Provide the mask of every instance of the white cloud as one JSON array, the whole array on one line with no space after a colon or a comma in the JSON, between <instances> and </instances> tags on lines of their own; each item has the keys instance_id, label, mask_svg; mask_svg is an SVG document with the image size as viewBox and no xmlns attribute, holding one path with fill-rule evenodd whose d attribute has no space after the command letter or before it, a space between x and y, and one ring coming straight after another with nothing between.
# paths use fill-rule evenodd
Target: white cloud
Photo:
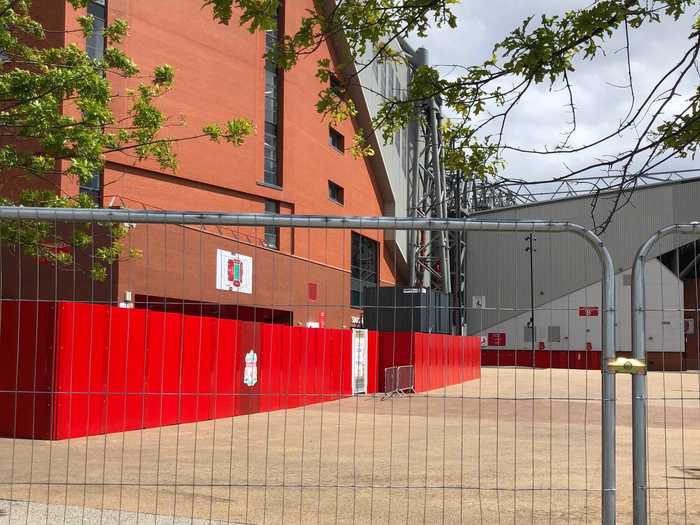
<instances>
[{"instance_id":1,"label":"white cloud","mask_svg":"<svg viewBox=\"0 0 700 525\"><path fill-rule=\"evenodd\" d=\"M469 65L479 63L490 56L494 44L504 37L530 15L535 15L534 25L542 14L561 14L566 10L589 5L590 1L535 0L531 1L496 0L472 0L460 4L454 9L458 17L458 28L433 30L425 40L414 39L412 44L429 48L431 62L449 76L459 73L450 64ZM577 129L570 142L573 146L587 143L613 132L630 109L630 90L618 87L628 83L623 33L605 45L606 55L591 61L579 61L575 74L570 75L577 111ZM632 70L637 105L657 81L680 57L689 46L688 37L696 13L689 13L678 21L665 18L661 24L652 24L630 33ZM571 115L567 108L568 95L557 86L539 85L527 95L510 118L505 138L507 143L528 148L544 149L558 144L570 127ZM602 156L629 148L638 138L633 129L604 146L583 153L554 156L539 156L506 152L508 165L503 175L530 180L547 179L568 173L564 164L573 169L584 167ZM678 110L698 83L698 76L694 71L682 87L681 94L669 107L670 111ZM700 167L696 161L673 159L658 169L683 169ZM602 171L592 171L589 175L602 175Z\"/></svg>"}]
</instances>

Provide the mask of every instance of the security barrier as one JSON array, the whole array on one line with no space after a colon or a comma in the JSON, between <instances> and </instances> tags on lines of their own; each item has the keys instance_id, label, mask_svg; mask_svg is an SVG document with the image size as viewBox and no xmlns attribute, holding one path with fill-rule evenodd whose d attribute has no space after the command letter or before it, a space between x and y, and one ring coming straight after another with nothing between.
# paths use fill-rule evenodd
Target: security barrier
<instances>
[{"instance_id":1,"label":"security barrier","mask_svg":"<svg viewBox=\"0 0 700 525\"><path fill-rule=\"evenodd\" d=\"M337 217L13 208L0 208L0 317L4 362L0 372L0 400L2 404L0 458L9 467L0 472L0 506L12 523L69 521L132 520L255 523L425 523L557 521L615 521L615 373L606 366L615 355L615 295L612 260L599 239L587 229L565 222L494 222ZM600 263L600 286L582 305L533 304L500 307L470 296L467 280L459 302L438 303L439 315L415 316L397 301L392 318L401 320L402 329L374 332L363 324L364 313L375 304L362 298L379 286L412 291L399 263L398 240L387 233L401 230L428 236L433 232L565 236L583 240ZM522 314L540 322L546 316L580 316L581 330L597 329L595 348L539 348L534 325L530 340L523 340ZM439 319L452 333L429 333L431 319ZM414 393L379 403L385 390ZM436 268L422 268L422 282L430 286ZM466 315L480 318L479 322L458 324ZM413 328L411 318L428 324Z\"/></svg>"},{"instance_id":2,"label":"security barrier","mask_svg":"<svg viewBox=\"0 0 700 525\"><path fill-rule=\"evenodd\" d=\"M700 519L698 463L700 459L697 445L700 434L697 422L698 401L700 397L700 384L696 378L700 353L697 335L698 309L698 248L696 239L700 232L700 223L671 225L658 231L641 246L635 257L631 281L632 319L632 356L620 360L618 371L631 374L633 497L634 523L639 525L658 522L694 522ZM672 237L673 249L652 259L649 255L662 239ZM649 349L654 338L648 333L661 334L661 346L653 364ZM652 297L646 289L653 283L660 292ZM658 260L662 262L655 268L646 263ZM646 328L653 324L653 331Z\"/></svg>"}]
</instances>

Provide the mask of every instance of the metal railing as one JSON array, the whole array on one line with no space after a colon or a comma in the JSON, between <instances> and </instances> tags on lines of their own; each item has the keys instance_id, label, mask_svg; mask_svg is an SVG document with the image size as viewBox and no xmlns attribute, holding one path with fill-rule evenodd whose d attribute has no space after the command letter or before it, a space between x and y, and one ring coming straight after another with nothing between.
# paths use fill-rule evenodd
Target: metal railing
<instances>
[{"instance_id":1,"label":"metal railing","mask_svg":"<svg viewBox=\"0 0 700 525\"><path fill-rule=\"evenodd\" d=\"M648 506L648 454L647 437L648 427L647 408L648 400L646 373L635 373L632 377L632 390L633 490L633 513L634 525L644 525L649 523ZM649 254L661 239L670 235L700 235L700 221L687 224L676 224L661 229L648 239L638 250L633 262L631 289L632 333L632 355L645 370L647 365L647 343L645 318L646 308L646 288L645 267ZM684 395L681 390L681 400Z\"/></svg>"},{"instance_id":2,"label":"metal railing","mask_svg":"<svg viewBox=\"0 0 700 525\"><path fill-rule=\"evenodd\" d=\"M584 227L567 222L545 221L479 221L464 219L402 219L383 217L346 217L250 214L234 214L199 212L174 212L91 209L57 209L0 207L0 221L36 221L101 224L113 223L205 226L210 225L246 227L261 227L270 226L282 228L336 230L393 230L516 233L571 234L585 240L595 253L601 265L601 313L602 331L601 404L601 522L608 525L615 523L616 515L616 485L615 452L616 419L615 414L615 375L605 364L616 356L614 266L609 253L598 236ZM246 376L246 381L256 381L255 375ZM534 411L535 392L533 388L532 402ZM532 495L537 490L533 481ZM533 416L532 427L533 436L535 420Z\"/></svg>"}]
</instances>

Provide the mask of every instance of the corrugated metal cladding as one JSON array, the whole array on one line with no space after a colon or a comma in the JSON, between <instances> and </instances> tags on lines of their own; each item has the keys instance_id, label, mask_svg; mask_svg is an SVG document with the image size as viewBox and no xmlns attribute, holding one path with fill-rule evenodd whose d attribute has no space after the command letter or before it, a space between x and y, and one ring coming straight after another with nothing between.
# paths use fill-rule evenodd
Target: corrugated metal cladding
<instances>
[{"instance_id":1,"label":"corrugated metal cladding","mask_svg":"<svg viewBox=\"0 0 700 525\"><path fill-rule=\"evenodd\" d=\"M529 310L530 306L530 254L524 250L528 245L524 234L469 232L467 240L467 295L470 307L472 296L486 296L485 309L469 309L468 328L470 334ZM631 268L634 256L641 244L660 228L673 224L700 220L700 178L638 188L632 195L629 203L617 211L612 222L601 237L610 251L617 271L621 272ZM533 258L534 273L535 305L542 305L600 280L600 266L594 252L582 238L569 234L545 234L537 233ZM593 228L592 212L598 225L614 204L615 193L600 195L594 210L592 197L585 196L478 213L472 218L487 220L545 220L568 221ZM652 255L657 255L691 240L687 237L669 236L657 246ZM618 296L626 292L618 289Z\"/></svg>"}]
</instances>

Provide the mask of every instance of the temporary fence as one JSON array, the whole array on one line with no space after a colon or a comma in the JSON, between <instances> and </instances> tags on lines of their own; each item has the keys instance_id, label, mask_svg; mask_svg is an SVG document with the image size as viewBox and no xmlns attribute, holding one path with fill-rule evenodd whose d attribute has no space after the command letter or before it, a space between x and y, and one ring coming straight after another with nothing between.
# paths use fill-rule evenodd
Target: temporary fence
<instances>
[{"instance_id":1,"label":"temporary fence","mask_svg":"<svg viewBox=\"0 0 700 525\"><path fill-rule=\"evenodd\" d=\"M615 373L606 364L615 357L615 274L609 253L595 234L572 223L295 216L0 207L0 461L0 507L10 523L96 522L113 523L377 523L616 522L615 420ZM453 261L453 293L429 297L427 287L439 288L439 266L420 268L421 283L407 282L406 252L417 247L403 244L400 233L409 230L427 246L435 231L466 238L466 259ZM566 242L580 247L599 267L586 266L586 287L570 291L569 299L556 298L537 268L552 260L546 248ZM498 262L506 271L490 274L468 258L490 256L470 234L501 240L515 254Z\"/></svg>"},{"instance_id":2,"label":"temporary fence","mask_svg":"<svg viewBox=\"0 0 700 525\"><path fill-rule=\"evenodd\" d=\"M417 393L415 389L415 367L412 365L404 365L400 366L391 366L384 369L384 393L383 400L396 395L403 396L410 393Z\"/></svg>"},{"instance_id":3,"label":"temporary fence","mask_svg":"<svg viewBox=\"0 0 700 525\"><path fill-rule=\"evenodd\" d=\"M698 412L700 408L700 340L698 336L699 306L698 269L700 254L697 238L700 234L700 223L671 225L658 231L641 246L635 257L631 280L632 314L632 359L626 363L632 375L632 450L634 523L638 525L661 522L691 523L700 520L700 452L697 445L700 435ZM666 246L666 252L650 258L651 253L667 236L672 238L671 246ZM653 284L656 294L648 293ZM658 263L652 267L648 264L650 260Z\"/></svg>"}]
</instances>

